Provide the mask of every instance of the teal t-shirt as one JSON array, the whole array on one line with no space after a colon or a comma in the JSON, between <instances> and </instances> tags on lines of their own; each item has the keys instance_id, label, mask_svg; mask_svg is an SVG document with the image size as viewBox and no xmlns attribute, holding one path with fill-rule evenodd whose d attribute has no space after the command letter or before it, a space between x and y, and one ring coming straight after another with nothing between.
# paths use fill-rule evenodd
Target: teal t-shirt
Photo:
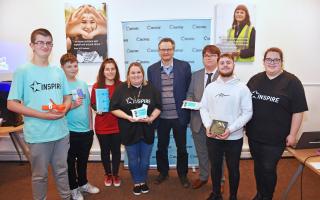
<instances>
[{"instance_id":1,"label":"teal t-shirt","mask_svg":"<svg viewBox=\"0 0 320 200\"><path fill-rule=\"evenodd\" d=\"M72 101L75 101L78 97L82 98L82 103L79 107L72 109L67 113L67 117L68 127L70 131L79 132L86 132L90 131L90 117L89 113L90 105L90 98L88 89L88 85L83 81L79 80L77 80L73 82L68 81L71 92L72 94Z\"/></svg>"},{"instance_id":2,"label":"teal t-shirt","mask_svg":"<svg viewBox=\"0 0 320 200\"><path fill-rule=\"evenodd\" d=\"M8 100L20 100L27 107L43 112L48 112L42 110L42 106L50 104L50 98L57 104L62 104L64 95L70 95L68 83L65 75L62 69L58 67L49 65L46 67L37 66L31 63L27 63L16 71L14 75L8 98ZM67 123L65 117L55 120L48 120L32 117L24 116L24 136L27 143L40 143L59 140L69 134Z\"/></svg>"}]
</instances>

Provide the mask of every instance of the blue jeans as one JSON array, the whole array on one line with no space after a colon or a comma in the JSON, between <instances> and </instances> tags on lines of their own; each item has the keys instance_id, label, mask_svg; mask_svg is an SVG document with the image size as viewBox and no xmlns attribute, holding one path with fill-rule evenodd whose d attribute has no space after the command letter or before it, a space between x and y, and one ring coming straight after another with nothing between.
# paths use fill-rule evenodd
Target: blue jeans
<instances>
[{"instance_id":1,"label":"blue jeans","mask_svg":"<svg viewBox=\"0 0 320 200\"><path fill-rule=\"evenodd\" d=\"M131 174L133 178L134 184L145 183L147 179L147 175L149 166L151 153L153 145L154 144L146 144L144 141L140 140L139 142L132 145L125 146L126 152L127 152L129 169Z\"/></svg>"}]
</instances>

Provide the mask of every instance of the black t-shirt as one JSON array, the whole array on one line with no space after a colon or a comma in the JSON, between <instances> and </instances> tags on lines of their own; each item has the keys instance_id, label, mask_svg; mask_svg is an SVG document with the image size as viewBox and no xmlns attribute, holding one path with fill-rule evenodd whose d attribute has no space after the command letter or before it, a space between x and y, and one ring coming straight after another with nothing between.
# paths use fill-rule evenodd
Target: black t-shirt
<instances>
[{"instance_id":1,"label":"black t-shirt","mask_svg":"<svg viewBox=\"0 0 320 200\"><path fill-rule=\"evenodd\" d=\"M292 74L285 71L271 81L267 76L265 72L259 73L252 77L247 84L252 93L253 109L253 116L246 126L246 133L249 139L266 144L275 145L285 145L286 139L290 132L292 114L306 111L308 108L303 86L298 78Z\"/></svg>"},{"instance_id":2,"label":"black t-shirt","mask_svg":"<svg viewBox=\"0 0 320 200\"><path fill-rule=\"evenodd\" d=\"M137 88L132 85L129 89L127 83L123 83L118 86L113 95L111 99L110 106L110 110L115 110L119 109L132 117L132 109L140 108L144 104L148 105L148 109L147 113L149 117L155 108L161 110L161 103L160 94L149 82L147 85ZM148 144L152 144L154 140L154 134L155 130L154 126L147 123L135 122L131 122L125 119L119 118L118 122L121 136L122 144L127 145L135 144L141 140Z\"/></svg>"}]
</instances>

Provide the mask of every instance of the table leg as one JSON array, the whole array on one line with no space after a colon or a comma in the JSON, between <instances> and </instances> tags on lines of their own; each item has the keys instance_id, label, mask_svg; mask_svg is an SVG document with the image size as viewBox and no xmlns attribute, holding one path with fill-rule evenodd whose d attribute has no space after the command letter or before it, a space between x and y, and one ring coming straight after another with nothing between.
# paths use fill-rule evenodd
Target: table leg
<instances>
[{"instance_id":1,"label":"table leg","mask_svg":"<svg viewBox=\"0 0 320 200\"><path fill-rule=\"evenodd\" d=\"M29 150L26 144L22 141L21 140L20 136L16 133L14 132L10 132L12 133L9 133L11 139L19 156L20 162L21 164L22 162L22 155L19 150L18 147L19 146L22 150L27 159L30 160L30 156L28 155L30 155Z\"/></svg>"},{"instance_id":2,"label":"table leg","mask_svg":"<svg viewBox=\"0 0 320 200\"><path fill-rule=\"evenodd\" d=\"M303 170L304 166L301 162L298 167L298 168L295 173L292 177L286 189L283 193L281 200L286 200L289 192L291 189L293 185L296 181L297 179L301 174Z\"/></svg>"}]
</instances>

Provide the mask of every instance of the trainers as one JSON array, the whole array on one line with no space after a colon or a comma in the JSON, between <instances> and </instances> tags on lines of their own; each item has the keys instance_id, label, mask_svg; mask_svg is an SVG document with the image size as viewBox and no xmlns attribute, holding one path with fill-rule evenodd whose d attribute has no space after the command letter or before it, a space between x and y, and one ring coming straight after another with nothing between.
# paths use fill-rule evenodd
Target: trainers
<instances>
[{"instance_id":1,"label":"trainers","mask_svg":"<svg viewBox=\"0 0 320 200\"><path fill-rule=\"evenodd\" d=\"M168 178L168 175L164 175L160 173L156 179L154 183L155 184L159 185L160 184Z\"/></svg>"},{"instance_id":2,"label":"trainers","mask_svg":"<svg viewBox=\"0 0 320 200\"><path fill-rule=\"evenodd\" d=\"M88 182L88 183L82 186L80 186L80 190L81 192L85 192L93 194L99 193L100 192L99 188L96 187L92 185Z\"/></svg>"},{"instance_id":3,"label":"trainers","mask_svg":"<svg viewBox=\"0 0 320 200\"><path fill-rule=\"evenodd\" d=\"M109 187L110 186L112 185L112 175L105 175L104 182L105 186Z\"/></svg>"},{"instance_id":4,"label":"trainers","mask_svg":"<svg viewBox=\"0 0 320 200\"><path fill-rule=\"evenodd\" d=\"M136 195L141 195L142 190L141 192L141 186L139 185L135 185L133 189L133 194Z\"/></svg>"},{"instance_id":5,"label":"trainers","mask_svg":"<svg viewBox=\"0 0 320 200\"><path fill-rule=\"evenodd\" d=\"M115 176L111 177L113 178L113 184L115 187L119 187L121 184L121 180L119 176Z\"/></svg>"},{"instance_id":6,"label":"trainers","mask_svg":"<svg viewBox=\"0 0 320 200\"><path fill-rule=\"evenodd\" d=\"M147 184L145 183L144 183L140 185L141 192L144 193L144 194L149 192L149 188Z\"/></svg>"},{"instance_id":7,"label":"trainers","mask_svg":"<svg viewBox=\"0 0 320 200\"><path fill-rule=\"evenodd\" d=\"M187 177L188 176L182 176L180 177L179 177L181 184L184 188L189 188L190 187L190 183Z\"/></svg>"},{"instance_id":8,"label":"trainers","mask_svg":"<svg viewBox=\"0 0 320 200\"><path fill-rule=\"evenodd\" d=\"M84 200L84 198L81 193L79 189L80 188L76 188L76 189L71 190L71 199L74 200Z\"/></svg>"}]
</instances>

